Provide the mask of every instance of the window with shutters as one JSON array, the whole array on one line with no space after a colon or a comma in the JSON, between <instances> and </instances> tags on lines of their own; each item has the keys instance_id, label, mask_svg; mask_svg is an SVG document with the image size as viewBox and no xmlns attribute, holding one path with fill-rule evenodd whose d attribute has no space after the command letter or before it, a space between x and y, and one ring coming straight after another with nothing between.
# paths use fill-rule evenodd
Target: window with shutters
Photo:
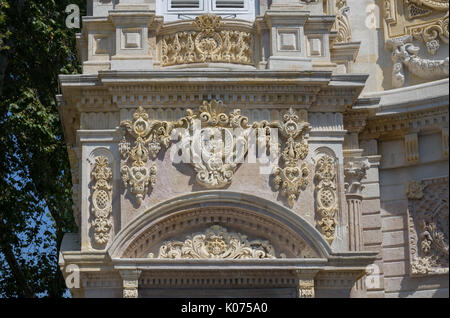
<instances>
[{"instance_id":1,"label":"window with shutters","mask_svg":"<svg viewBox=\"0 0 450 318\"><path fill-rule=\"evenodd\" d=\"M258 2L257 0L156 0L156 10L158 15L163 15L166 22L188 19L194 18L199 15L208 13L220 15L225 18L233 18L253 21L255 18L255 1Z\"/></svg>"}]
</instances>

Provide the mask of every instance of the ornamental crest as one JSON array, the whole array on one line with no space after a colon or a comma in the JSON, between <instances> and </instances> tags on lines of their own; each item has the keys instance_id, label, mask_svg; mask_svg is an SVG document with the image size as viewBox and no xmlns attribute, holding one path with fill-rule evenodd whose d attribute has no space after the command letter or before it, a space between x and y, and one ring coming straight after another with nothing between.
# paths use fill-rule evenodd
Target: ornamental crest
<instances>
[{"instance_id":1,"label":"ornamental crest","mask_svg":"<svg viewBox=\"0 0 450 318\"><path fill-rule=\"evenodd\" d=\"M214 100L210 102L204 101L196 112L190 109L186 110L186 115L181 121L188 128L182 138L180 147L184 153L190 158L190 162L196 172L196 179L199 184L208 188L221 188L231 183L233 177L239 163L243 162L248 149L248 144L246 128L249 128L247 117L242 116L238 108L228 114L223 113L224 107L222 102Z\"/></svg>"},{"instance_id":2,"label":"ornamental crest","mask_svg":"<svg viewBox=\"0 0 450 318\"><path fill-rule=\"evenodd\" d=\"M214 225L206 229L205 233L197 233L191 236L188 236L184 242L180 241L168 241L163 243L159 250L158 258L163 259L256 259L275 258L275 251L273 247L268 241L258 240L248 241L247 236L239 233L229 233L227 229L218 225ZM154 257L150 253L148 257Z\"/></svg>"}]
</instances>

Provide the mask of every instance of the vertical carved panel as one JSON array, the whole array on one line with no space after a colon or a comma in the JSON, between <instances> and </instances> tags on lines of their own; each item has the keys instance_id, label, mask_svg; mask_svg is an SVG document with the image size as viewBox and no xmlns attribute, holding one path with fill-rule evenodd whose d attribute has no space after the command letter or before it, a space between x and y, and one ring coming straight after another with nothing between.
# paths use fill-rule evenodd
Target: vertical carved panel
<instances>
[{"instance_id":1,"label":"vertical carved panel","mask_svg":"<svg viewBox=\"0 0 450 318\"><path fill-rule=\"evenodd\" d=\"M448 183L448 176L439 178L417 181L410 181L407 186L406 192L408 199L408 221L409 235L410 269L411 275L418 276L448 273L449 263L449 215L448 196L449 192Z\"/></svg>"},{"instance_id":2,"label":"vertical carved panel","mask_svg":"<svg viewBox=\"0 0 450 318\"><path fill-rule=\"evenodd\" d=\"M327 241L331 244L334 239L335 230L337 223L337 221L335 217L338 210L338 198L336 190L336 166L335 159L329 155L323 155L317 160L316 167L316 172L315 177L317 181L316 192L316 199L317 211L320 217L318 224L322 233Z\"/></svg>"},{"instance_id":3,"label":"vertical carved panel","mask_svg":"<svg viewBox=\"0 0 450 318\"><path fill-rule=\"evenodd\" d=\"M109 161L105 156L100 156L95 159L95 165L92 174L94 183L93 189L92 200L93 206L92 210L94 219L93 223L94 229L94 239L95 243L102 245L106 244L109 241L112 224L110 217L112 212L112 186L109 184L112 177L112 171L109 165Z\"/></svg>"},{"instance_id":4,"label":"vertical carved panel","mask_svg":"<svg viewBox=\"0 0 450 318\"><path fill-rule=\"evenodd\" d=\"M444 159L449 157L449 128L447 127L443 128L442 129L442 151Z\"/></svg>"},{"instance_id":5,"label":"vertical carved panel","mask_svg":"<svg viewBox=\"0 0 450 318\"><path fill-rule=\"evenodd\" d=\"M405 145L405 150L406 162L409 164L414 164L419 162L419 153L418 136L415 132L414 134L405 135L405 141L404 139Z\"/></svg>"}]
</instances>

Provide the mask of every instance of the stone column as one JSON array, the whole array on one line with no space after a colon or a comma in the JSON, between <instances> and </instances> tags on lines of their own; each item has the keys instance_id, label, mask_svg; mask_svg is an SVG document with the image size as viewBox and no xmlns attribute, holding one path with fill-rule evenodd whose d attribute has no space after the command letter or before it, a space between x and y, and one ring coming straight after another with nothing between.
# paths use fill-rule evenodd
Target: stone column
<instances>
[{"instance_id":1,"label":"stone column","mask_svg":"<svg viewBox=\"0 0 450 318\"><path fill-rule=\"evenodd\" d=\"M317 271L312 272L310 271L297 270L295 273L297 280L297 298L315 298L315 292L314 277Z\"/></svg>"},{"instance_id":2,"label":"stone column","mask_svg":"<svg viewBox=\"0 0 450 318\"><path fill-rule=\"evenodd\" d=\"M366 172L371 167L367 159L357 156L359 157L346 157L344 161L345 187L346 191L346 198L348 210L348 233L349 251L360 251L364 249L364 244L362 228L362 202L363 198L362 191L364 187L361 182L366 176ZM361 279L356 282L353 292L353 296L358 297L365 297L365 288L364 279Z\"/></svg>"},{"instance_id":3,"label":"stone column","mask_svg":"<svg viewBox=\"0 0 450 318\"><path fill-rule=\"evenodd\" d=\"M120 270L120 273L122 277L123 281L123 298L138 298L138 289L139 279L141 272L141 271L136 269L133 269L129 270Z\"/></svg>"}]
</instances>

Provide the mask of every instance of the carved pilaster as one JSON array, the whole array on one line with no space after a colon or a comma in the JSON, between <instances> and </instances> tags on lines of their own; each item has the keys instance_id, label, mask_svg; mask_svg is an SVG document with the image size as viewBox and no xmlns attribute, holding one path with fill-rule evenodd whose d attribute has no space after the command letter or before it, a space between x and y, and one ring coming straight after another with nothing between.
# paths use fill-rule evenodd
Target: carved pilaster
<instances>
[{"instance_id":1,"label":"carved pilaster","mask_svg":"<svg viewBox=\"0 0 450 318\"><path fill-rule=\"evenodd\" d=\"M139 296L138 292L139 278L141 274L141 270L120 270L120 273L122 277L123 283L123 298L138 298Z\"/></svg>"},{"instance_id":2,"label":"carved pilaster","mask_svg":"<svg viewBox=\"0 0 450 318\"><path fill-rule=\"evenodd\" d=\"M364 186L361 182L365 177L367 171L370 167L368 160L361 157L346 158L344 162L345 188L348 211L349 229L349 250L353 251L362 250L363 246L363 239L361 223L362 215L362 211L361 207L363 198L362 193Z\"/></svg>"}]
</instances>

